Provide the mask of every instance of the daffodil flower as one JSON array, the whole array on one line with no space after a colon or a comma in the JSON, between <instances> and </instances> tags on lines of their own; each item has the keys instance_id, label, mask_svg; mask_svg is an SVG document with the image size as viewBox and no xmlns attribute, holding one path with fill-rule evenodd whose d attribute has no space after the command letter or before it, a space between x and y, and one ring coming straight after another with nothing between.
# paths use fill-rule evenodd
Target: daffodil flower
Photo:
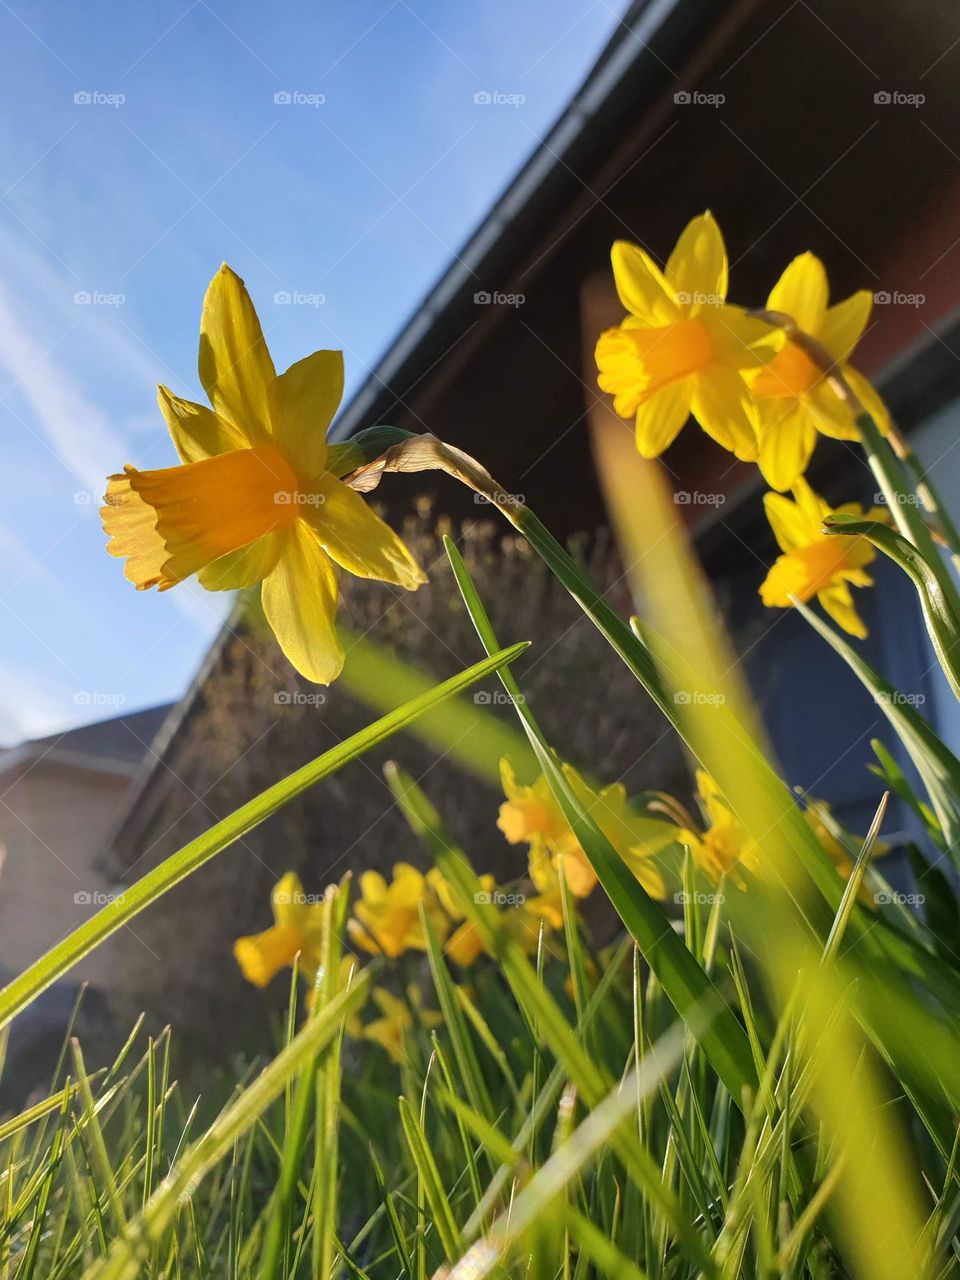
<instances>
[{"instance_id":1,"label":"daffodil flower","mask_svg":"<svg viewBox=\"0 0 960 1280\"><path fill-rule=\"evenodd\" d=\"M512 764L506 759L501 760L501 781L508 800L501 806L498 825L510 842L530 845L529 868L532 881L541 894L540 912L557 928L562 921L557 863L561 862L568 887L575 898L589 897L598 882L596 872L551 792L547 779L542 775L531 785L518 784ZM651 857L675 838L676 828L670 823L637 814L630 806L625 787L620 782L598 790L591 787L572 766L564 764L562 769L578 800L650 894L657 897L665 896L664 880Z\"/></svg>"},{"instance_id":2,"label":"daffodil flower","mask_svg":"<svg viewBox=\"0 0 960 1280\"><path fill-rule=\"evenodd\" d=\"M414 1026L414 1019L408 1004L385 989L377 986L372 992L372 997L383 1015L361 1027L354 1027L350 1033L370 1041L379 1044L396 1064L402 1065L405 1057L404 1049L405 1039ZM425 1027L430 1028L440 1025L443 1016L438 1012L420 1008L419 992L412 986L407 993L411 1002L417 1010L418 1017Z\"/></svg>"},{"instance_id":3,"label":"daffodil flower","mask_svg":"<svg viewBox=\"0 0 960 1280\"><path fill-rule=\"evenodd\" d=\"M789 340L768 364L746 376L756 402L759 430L759 466L768 484L779 491L789 490L806 470L819 433L841 440L860 440L851 409L830 384L823 370L800 344ZM812 338L822 347L883 434L889 430L889 416L885 405L868 380L848 363L868 323L872 307L872 295L864 289L833 306L828 306L829 287L824 264L812 253L804 253L790 263L769 295L767 309L790 317L802 333Z\"/></svg>"},{"instance_id":4,"label":"daffodil flower","mask_svg":"<svg viewBox=\"0 0 960 1280\"><path fill-rule=\"evenodd\" d=\"M643 248L618 240L612 248L613 273L620 301L629 313L620 326L601 335L595 351L601 389L614 395L614 409L623 417L635 416L637 448L643 457L657 457L672 443L691 413L710 436L743 461L757 458L757 432L754 407L742 373L764 363L782 344L783 339L765 323L726 303L729 264L721 232L709 211L693 219L682 233L662 272Z\"/></svg>"},{"instance_id":5,"label":"daffodil flower","mask_svg":"<svg viewBox=\"0 0 960 1280\"><path fill-rule=\"evenodd\" d=\"M341 399L343 384L342 352L318 350L277 376L254 308L242 281L225 264L209 285L201 318L199 376L213 409L180 398L161 385L158 400L183 465L146 471L129 466L109 479L102 516L110 554L126 559L125 574L139 589L167 590L195 574L207 590L233 590L261 584L264 613L288 659L307 679L328 684L341 672L344 656L335 632L339 567L361 577L379 579L413 590L426 579L402 541L355 492L328 470L326 433Z\"/></svg>"},{"instance_id":6,"label":"daffodil flower","mask_svg":"<svg viewBox=\"0 0 960 1280\"><path fill-rule=\"evenodd\" d=\"M463 967L470 967L486 949L481 933L467 916L467 912L459 893L438 869L434 868L427 873L426 879L450 920L457 925L447 940L444 949L448 957ZM495 888L495 878L488 873L479 877L480 891L489 897Z\"/></svg>"},{"instance_id":7,"label":"daffodil flower","mask_svg":"<svg viewBox=\"0 0 960 1280\"><path fill-rule=\"evenodd\" d=\"M258 987L264 988L282 968L293 964L298 955L301 972L311 984L316 976L319 961L322 929L322 904L307 901L299 876L289 871L275 885L271 895L274 924L264 932L239 938L234 945L234 954L245 978Z\"/></svg>"},{"instance_id":8,"label":"daffodil flower","mask_svg":"<svg viewBox=\"0 0 960 1280\"><path fill-rule=\"evenodd\" d=\"M828 820L839 826L832 814L830 806L828 802L808 797L804 816L808 824L817 836L838 872L844 880L848 880L854 868L854 861L848 850L828 824ZM883 856L890 852L890 846L878 840L872 845L871 858ZM865 880L860 889L859 898L869 904L874 900ZM864 841L862 837L845 832L855 846L860 847Z\"/></svg>"},{"instance_id":9,"label":"daffodil flower","mask_svg":"<svg viewBox=\"0 0 960 1280\"><path fill-rule=\"evenodd\" d=\"M389 884L378 871L366 871L359 878L360 897L354 908L354 917L348 921L348 933L354 943L366 951L395 958L409 950L426 950L426 939L419 915L421 901L438 939L444 942L449 931L449 919L438 900L435 889L424 875L410 864L398 863L393 870L393 879Z\"/></svg>"},{"instance_id":10,"label":"daffodil flower","mask_svg":"<svg viewBox=\"0 0 960 1280\"><path fill-rule=\"evenodd\" d=\"M678 839L688 846L695 864L716 884L725 875L741 886L744 882L741 871L757 874L761 865L759 848L749 836L723 797L714 779L703 770L696 770L696 778L698 795L706 823L705 831L686 829L679 832Z\"/></svg>"},{"instance_id":11,"label":"daffodil flower","mask_svg":"<svg viewBox=\"0 0 960 1280\"><path fill-rule=\"evenodd\" d=\"M761 600L769 607L790 607L792 596L805 603L815 595L825 610L846 632L862 639L867 635L867 629L856 611L849 586L871 586L873 580L864 568L874 560L877 551L863 536L844 536L825 534L822 529L823 519L836 512L800 478L793 487L794 502L782 494L768 493L763 500L767 516L783 555L778 557L760 588ZM865 513L858 503L840 505L835 511L870 519L885 519L885 513L877 508Z\"/></svg>"}]
</instances>

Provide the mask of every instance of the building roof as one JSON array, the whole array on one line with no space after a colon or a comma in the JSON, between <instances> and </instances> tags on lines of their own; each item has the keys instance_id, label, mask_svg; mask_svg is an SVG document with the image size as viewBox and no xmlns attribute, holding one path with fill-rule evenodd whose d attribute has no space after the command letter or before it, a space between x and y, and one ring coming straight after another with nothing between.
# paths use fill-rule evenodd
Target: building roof
<instances>
[{"instance_id":1,"label":"building roof","mask_svg":"<svg viewBox=\"0 0 960 1280\"><path fill-rule=\"evenodd\" d=\"M0 774L28 762L66 765L91 771L129 775L135 771L175 704L162 705L89 723L69 730L24 742L0 752Z\"/></svg>"}]
</instances>

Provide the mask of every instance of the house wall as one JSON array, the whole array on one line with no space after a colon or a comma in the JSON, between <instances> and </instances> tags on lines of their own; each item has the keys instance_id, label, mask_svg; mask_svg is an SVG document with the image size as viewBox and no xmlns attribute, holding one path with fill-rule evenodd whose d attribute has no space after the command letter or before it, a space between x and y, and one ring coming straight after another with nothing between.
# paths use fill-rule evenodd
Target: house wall
<instances>
[{"instance_id":1,"label":"house wall","mask_svg":"<svg viewBox=\"0 0 960 1280\"><path fill-rule=\"evenodd\" d=\"M99 772L43 761L4 776L0 809L0 841L7 851L0 875L0 966L6 973L18 973L88 917L111 887L94 863L101 854L128 781L126 773ZM103 986L108 981L104 952L102 948L76 966L73 977Z\"/></svg>"},{"instance_id":2,"label":"house wall","mask_svg":"<svg viewBox=\"0 0 960 1280\"><path fill-rule=\"evenodd\" d=\"M938 492L955 522L960 520L960 445L960 400L956 400L940 411L911 435L911 444L926 468L930 470ZM960 756L960 706L944 678L938 678L932 685L929 715L938 733L952 750ZM932 647L927 643L930 665L935 663Z\"/></svg>"}]
</instances>

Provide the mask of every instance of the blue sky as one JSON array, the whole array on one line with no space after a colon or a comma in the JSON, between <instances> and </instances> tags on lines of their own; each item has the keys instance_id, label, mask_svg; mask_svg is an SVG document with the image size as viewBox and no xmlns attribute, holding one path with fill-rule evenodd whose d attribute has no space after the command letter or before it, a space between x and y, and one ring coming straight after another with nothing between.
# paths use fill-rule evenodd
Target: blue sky
<instances>
[{"instance_id":1,"label":"blue sky","mask_svg":"<svg viewBox=\"0 0 960 1280\"><path fill-rule=\"evenodd\" d=\"M334 0L277 4L192 0L135 4L13 0L0 6L0 411L4 444L0 481L0 742L11 742L176 697L185 689L228 603L189 584L162 595L135 592L105 547L96 508L105 475L130 462L145 468L175 461L154 399L157 380L200 400L196 360L199 309L207 282L224 258L246 279L279 368L322 346L345 349L349 395L565 104L612 32L625 5L616 0ZM486 90L524 99L520 105L477 105L473 95ZM279 305L275 293L314 295L316 304Z\"/></svg>"}]
</instances>

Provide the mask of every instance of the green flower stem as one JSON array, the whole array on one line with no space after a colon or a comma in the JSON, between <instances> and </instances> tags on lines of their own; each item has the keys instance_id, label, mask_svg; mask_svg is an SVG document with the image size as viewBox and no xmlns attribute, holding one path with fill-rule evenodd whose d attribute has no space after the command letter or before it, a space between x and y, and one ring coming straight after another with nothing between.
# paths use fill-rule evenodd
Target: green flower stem
<instances>
[{"instance_id":1,"label":"green flower stem","mask_svg":"<svg viewBox=\"0 0 960 1280\"><path fill-rule=\"evenodd\" d=\"M940 497L928 472L917 455L895 427L891 427L888 438L895 454L915 477L917 493L936 522L939 531L951 553L955 565L960 569L960 534L945 504Z\"/></svg>"}]
</instances>

